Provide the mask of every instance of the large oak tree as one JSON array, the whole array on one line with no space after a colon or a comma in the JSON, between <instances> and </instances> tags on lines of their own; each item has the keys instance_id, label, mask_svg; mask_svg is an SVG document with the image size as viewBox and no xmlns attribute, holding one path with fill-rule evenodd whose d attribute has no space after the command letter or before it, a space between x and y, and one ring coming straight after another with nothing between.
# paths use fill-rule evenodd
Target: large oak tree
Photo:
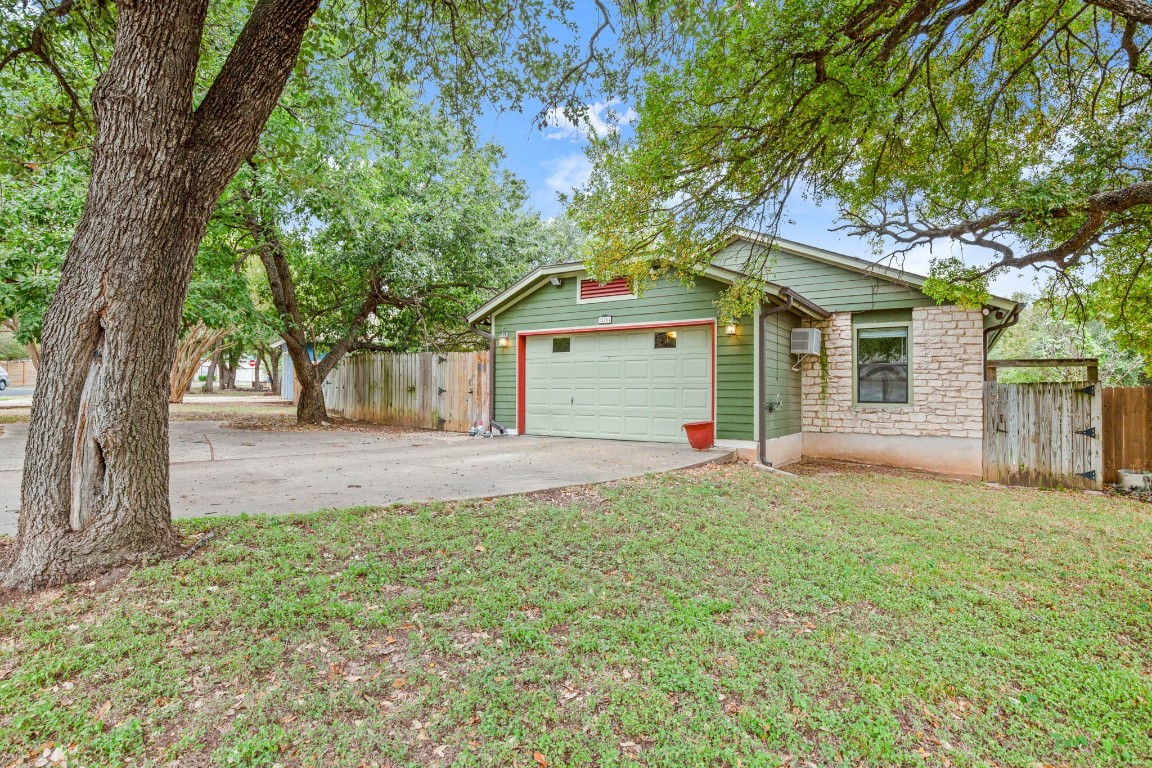
<instances>
[{"instance_id":1,"label":"large oak tree","mask_svg":"<svg viewBox=\"0 0 1152 768\"><path fill-rule=\"evenodd\" d=\"M27 0L0 18L0 72L23 66L45 72L57 83L60 96L33 125L36 132L78 136L87 120L94 128L87 199L43 325L43 353L26 454L18 535L0 576L0 587L28 589L80 579L100 568L172 552L179 544L171 523L168 493L167 393L183 305L195 254L216 201L244 161L253 155L265 124L294 69L324 58L355 57L367 84L428 83L442 101L467 110L484 100L515 104L528 92L550 101L576 94L576 84L601 64L598 48L558 42L552 29L562 28L568 3L415 1L257 0L251 3L199 0L62 0L57 6ZM615 27L623 39L642 28L656 6L627 4ZM66 61L88 60L99 75L88 105L84 90L72 84ZM115 30L111 53L105 57L97 38L105 30Z\"/></svg>"},{"instance_id":2,"label":"large oak tree","mask_svg":"<svg viewBox=\"0 0 1152 768\"><path fill-rule=\"evenodd\" d=\"M1142 270L1152 247L1152 4L1145 0L833 0L823 3L777 0L729 5L697 38L698 46L682 63L648 81L634 141L608 135L594 150L597 170L577 205L582 223L597 234L603 272L633 271L642 278L647 268L634 254L649 251L689 268L739 225L773 230L787 213L787 202L800 193L837 203L846 231L872 240L878 252L891 254L944 241L962 245L970 259L937 258L928 290L941 299L981 303L989 279L1006 270L1032 267L1063 276L1085 268L1127 274Z\"/></svg>"}]
</instances>

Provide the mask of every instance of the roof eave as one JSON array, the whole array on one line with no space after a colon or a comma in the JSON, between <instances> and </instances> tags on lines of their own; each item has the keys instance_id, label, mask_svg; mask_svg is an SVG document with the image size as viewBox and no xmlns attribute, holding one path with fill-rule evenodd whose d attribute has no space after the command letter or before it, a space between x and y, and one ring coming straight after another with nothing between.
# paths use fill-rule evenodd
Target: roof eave
<instances>
[{"instance_id":1,"label":"roof eave","mask_svg":"<svg viewBox=\"0 0 1152 768\"><path fill-rule=\"evenodd\" d=\"M510 287L497 295L465 317L470 326L492 315L520 293L540 280L558 275L576 272L583 269L582 262L565 262L537 267Z\"/></svg>"}]
</instances>

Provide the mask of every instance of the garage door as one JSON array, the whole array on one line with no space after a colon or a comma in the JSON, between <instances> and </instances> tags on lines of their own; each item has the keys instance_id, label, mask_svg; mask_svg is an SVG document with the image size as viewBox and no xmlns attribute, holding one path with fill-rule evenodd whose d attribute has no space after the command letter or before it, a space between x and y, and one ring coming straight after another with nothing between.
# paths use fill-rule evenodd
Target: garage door
<instances>
[{"instance_id":1,"label":"garage door","mask_svg":"<svg viewBox=\"0 0 1152 768\"><path fill-rule=\"evenodd\" d=\"M683 422L712 419L712 354L713 332L711 325L635 331L591 332L563 335L531 336L526 339L525 372L526 431L530 434L651 441L684 442Z\"/></svg>"}]
</instances>

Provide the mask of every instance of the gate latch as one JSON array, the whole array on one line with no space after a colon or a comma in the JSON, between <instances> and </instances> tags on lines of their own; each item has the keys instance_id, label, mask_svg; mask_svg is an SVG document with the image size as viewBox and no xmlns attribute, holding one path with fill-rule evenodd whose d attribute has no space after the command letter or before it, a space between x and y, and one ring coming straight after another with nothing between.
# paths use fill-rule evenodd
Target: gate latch
<instances>
[{"instance_id":1,"label":"gate latch","mask_svg":"<svg viewBox=\"0 0 1152 768\"><path fill-rule=\"evenodd\" d=\"M1095 481L1097 476L1096 470L1090 470L1082 473L1077 473L1077 476L1093 481Z\"/></svg>"},{"instance_id":2,"label":"gate latch","mask_svg":"<svg viewBox=\"0 0 1152 768\"><path fill-rule=\"evenodd\" d=\"M1091 396L1094 396L1096 393L1096 388L1094 384L1089 384L1087 386L1073 390L1074 392Z\"/></svg>"},{"instance_id":3,"label":"gate latch","mask_svg":"<svg viewBox=\"0 0 1152 768\"><path fill-rule=\"evenodd\" d=\"M1074 434L1082 435L1086 436L1090 438L1095 438L1098 436L1095 427L1090 427L1083 430L1076 430Z\"/></svg>"}]
</instances>

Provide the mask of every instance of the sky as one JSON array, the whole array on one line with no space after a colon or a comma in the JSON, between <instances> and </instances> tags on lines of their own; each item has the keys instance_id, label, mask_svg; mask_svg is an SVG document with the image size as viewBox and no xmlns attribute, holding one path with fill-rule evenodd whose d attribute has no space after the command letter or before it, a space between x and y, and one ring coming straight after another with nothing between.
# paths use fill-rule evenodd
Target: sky
<instances>
[{"instance_id":1,"label":"sky","mask_svg":"<svg viewBox=\"0 0 1152 768\"><path fill-rule=\"evenodd\" d=\"M631 133L630 121L637 115L629 104L600 100L588 105L589 126L575 125L559 114L552 114L551 126L540 129L534 123L541 106L528 104L522 112L501 112L494 107L481 117L478 126L483 137L503 146L507 154L505 166L526 182L530 191L529 205L547 218L562 214L563 207L558 198L583 185L589 178L592 166L585 152L588 143L586 131L593 130L602 133L613 129L613 122L618 122L626 139ZM780 237L860 258L875 260L870 244L863 239L831 230L839 224L835 200L830 200L819 206L797 195L790 201L786 223L781 224ZM933 255L955 255L970 263L986 263L990 257L980 249L961 249L958 243L942 242L934 244L935 254L927 247L922 247L884 263L925 276ZM991 286L993 294L1008 297L1017 292L1036 293L1040 287L1035 281L1035 271L1002 275ZM583 27L595 22L593 6L587 3L588 9L578 8L575 17ZM566 34L557 29L560 38Z\"/></svg>"},{"instance_id":2,"label":"sky","mask_svg":"<svg viewBox=\"0 0 1152 768\"><path fill-rule=\"evenodd\" d=\"M505 166L527 182L530 192L529 205L547 218L559 215L564 211L558 195L570 193L588 180L592 166L585 152L588 143L585 130L607 131L612 129L609 117L613 113L625 124L622 129L627 137L630 130L626 123L636 114L627 104L600 102L589 105L591 128L582 128L557 115L553 126L539 130L534 123L536 111L492 113L482 118L480 126L487 138L505 147L507 154ZM825 249L871 260L876 258L866 240L831 230L839 224L835 201L826 201L820 206L797 195L790 202L787 219L781 226L780 237ZM926 246L884 263L926 276L932 255L956 255L972 263L982 263L989 258L978 249L962 249L948 242L935 243L935 254ZM1017 292L1036 293L1035 271L1018 271L999 277L992 285L992 293L1007 297Z\"/></svg>"}]
</instances>

